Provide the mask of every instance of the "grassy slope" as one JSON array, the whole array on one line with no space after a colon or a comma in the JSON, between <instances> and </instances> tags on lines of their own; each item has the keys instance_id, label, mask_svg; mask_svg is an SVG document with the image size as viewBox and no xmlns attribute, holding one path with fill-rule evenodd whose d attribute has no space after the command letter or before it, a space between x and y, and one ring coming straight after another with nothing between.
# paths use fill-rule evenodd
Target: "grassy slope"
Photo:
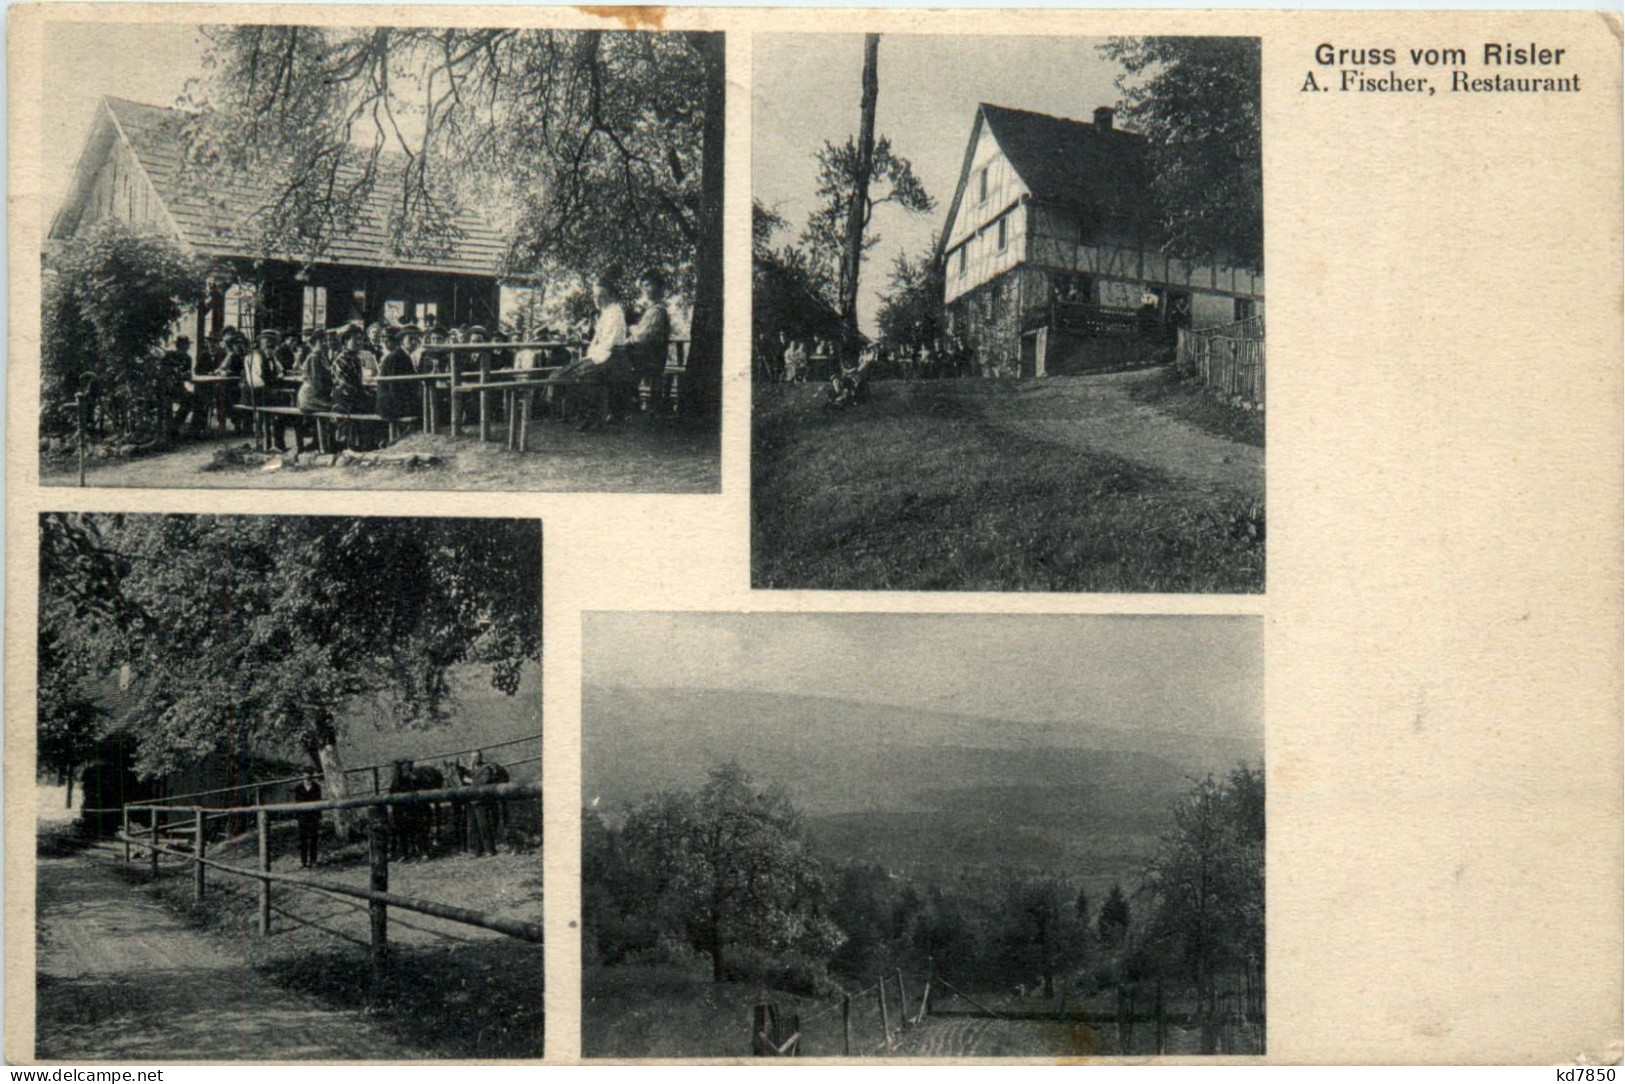
<instances>
[{"instance_id":1,"label":"grassy slope","mask_svg":"<svg viewBox=\"0 0 1625 1084\"><path fill-rule=\"evenodd\" d=\"M760 588L1256 592L1263 588L1263 545L1259 500L1193 487L1154 467L1099 452L1064 449L982 419L977 400L1011 394L999 381L946 381L877 384L874 403L845 413L821 413L801 388L760 388L754 416L752 511L753 586Z\"/></svg>"},{"instance_id":2,"label":"grassy slope","mask_svg":"<svg viewBox=\"0 0 1625 1084\"><path fill-rule=\"evenodd\" d=\"M1231 406L1197 381L1182 379L1173 369L1166 369L1155 378L1135 386L1132 393L1136 399L1210 434L1258 448L1264 448L1265 426L1263 413Z\"/></svg>"}]
</instances>

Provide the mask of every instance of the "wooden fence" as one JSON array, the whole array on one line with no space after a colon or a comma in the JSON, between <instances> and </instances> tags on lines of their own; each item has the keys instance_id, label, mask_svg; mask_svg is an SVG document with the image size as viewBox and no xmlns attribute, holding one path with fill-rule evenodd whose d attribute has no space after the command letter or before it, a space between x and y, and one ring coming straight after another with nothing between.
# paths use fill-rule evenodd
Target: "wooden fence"
<instances>
[{"instance_id":1,"label":"wooden fence","mask_svg":"<svg viewBox=\"0 0 1625 1084\"><path fill-rule=\"evenodd\" d=\"M194 900L206 897L208 869L259 882L257 931L262 938L271 934L271 884L280 884L303 891L363 900L369 905L373 978L382 979L388 960L388 907L395 907L493 931L536 944L543 941L543 925L389 892L390 833L387 808L431 805L444 802L486 802L541 798L542 783L528 782L451 788L310 802L263 803L226 809L137 803L123 808L124 825L119 837L124 843L126 863L134 860L133 847L146 847L153 880L160 875L160 854L178 858L192 867ZM340 883L272 871L271 817L366 807L370 812L368 829L369 887L364 889ZM252 814L256 822L257 862L253 869L227 864L208 857L208 821L220 817ZM143 836L136 836L130 813L147 813L148 822ZM179 814L181 821L165 820Z\"/></svg>"},{"instance_id":2,"label":"wooden fence","mask_svg":"<svg viewBox=\"0 0 1625 1084\"><path fill-rule=\"evenodd\" d=\"M818 1040L814 1055L835 1055L837 1044L840 1056L880 1055L894 1048L905 1030L918 1026L929 1014L935 979L929 972L922 986L910 987L902 968L882 975L877 982L855 993L843 994L803 1018L799 1012L781 1012L778 1003L764 1002L754 1006L751 1025L751 1051L754 1056L773 1057L801 1056L808 1039L816 1035ZM833 1026L839 1011L840 1035L838 1044L834 1041Z\"/></svg>"},{"instance_id":3,"label":"wooden fence","mask_svg":"<svg viewBox=\"0 0 1625 1084\"><path fill-rule=\"evenodd\" d=\"M1231 399L1262 408L1265 401L1265 337L1263 316L1198 331L1180 327L1177 338L1178 362L1181 368L1198 376L1209 386Z\"/></svg>"},{"instance_id":4,"label":"wooden fence","mask_svg":"<svg viewBox=\"0 0 1625 1084\"><path fill-rule=\"evenodd\" d=\"M901 968L882 977L880 981L856 993L844 994L809 1014L782 1010L778 1003L764 1001L754 1007L751 1024L751 1053L756 1056L883 1056L893 1050L906 1032L922 1026L931 1017L974 1017L983 1019L1062 1022L1095 1027L1116 1037L1116 1055L1178 1054L1173 1040L1175 1030L1201 1034L1197 1045L1210 1045L1218 1054L1261 1054L1265 1052L1262 977L1249 967L1240 986L1216 991L1207 1010L1170 1007L1174 995L1156 981L1119 984L1114 1011L1089 1011L1064 996L1048 1008L995 1010L929 969L923 987L910 987ZM835 1013L839 1011L840 1035L838 1043L832 1033Z\"/></svg>"}]
</instances>

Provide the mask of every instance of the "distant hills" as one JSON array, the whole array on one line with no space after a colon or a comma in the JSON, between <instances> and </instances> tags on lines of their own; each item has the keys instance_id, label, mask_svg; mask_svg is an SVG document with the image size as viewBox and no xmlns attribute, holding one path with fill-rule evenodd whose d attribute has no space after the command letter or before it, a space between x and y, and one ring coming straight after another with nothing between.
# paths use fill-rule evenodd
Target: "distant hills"
<instances>
[{"instance_id":1,"label":"distant hills","mask_svg":"<svg viewBox=\"0 0 1625 1084\"><path fill-rule=\"evenodd\" d=\"M1137 868L1168 824L1168 809L1196 778L1260 756L1242 743L1185 734L1143 734L1092 722L1070 725L999 720L860 702L737 690L587 686L583 706L583 795L614 822L630 803L659 790L696 787L717 764L736 758L757 780L782 784L807 816L815 836L831 853L896 868L1025 866L1051 869L1083 863L1098 872L1109 866L1124 876Z\"/></svg>"}]
</instances>

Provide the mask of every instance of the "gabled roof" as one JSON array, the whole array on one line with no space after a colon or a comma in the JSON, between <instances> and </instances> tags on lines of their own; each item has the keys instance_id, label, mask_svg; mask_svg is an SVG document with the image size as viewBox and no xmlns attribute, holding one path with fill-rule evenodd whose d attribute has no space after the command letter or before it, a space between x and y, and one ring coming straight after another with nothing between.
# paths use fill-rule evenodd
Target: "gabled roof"
<instances>
[{"instance_id":1,"label":"gabled roof","mask_svg":"<svg viewBox=\"0 0 1625 1084\"><path fill-rule=\"evenodd\" d=\"M67 239L73 235L99 168L118 141L128 146L153 187L179 241L201 257L262 257L243 228L275 197L273 180L238 176L226 185L207 185L186 166L187 126L194 116L183 111L105 96L77 169L74 184L51 226L50 238ZM505 248L494 227L479 213L465 209L454 218L462 236L449 243L443 257L400 259L390 253L389 222L403 191L404 159L388 154L380 162L381 175L354 230L333 240L314 262L345 265L496 276ZM277 254L298 261L304 254Z\"/></svg>"},{"instance_id":2,"label":"gabled roof","mask_svg":"<svg viewBox=\"0 0 1625 1084\"><path fill-rule=\"evenodd\" d=\"M1143 135L1067 118L983 103L979 104L955 194L938 246L940 256L946 245L969 181L975 147L985 126L1035 201L1074 208L1095 223L1133 233L1148 229L1152 219L1147 215L1149 178L1147 145Z\"/></svg>"}]
</instances>

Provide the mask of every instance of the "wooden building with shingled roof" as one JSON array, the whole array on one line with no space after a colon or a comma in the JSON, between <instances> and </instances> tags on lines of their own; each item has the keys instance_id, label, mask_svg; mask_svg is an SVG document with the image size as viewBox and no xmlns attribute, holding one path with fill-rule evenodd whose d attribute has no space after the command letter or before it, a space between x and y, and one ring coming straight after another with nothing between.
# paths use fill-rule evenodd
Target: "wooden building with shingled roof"
<instances>
[{"instance_id":1,"label":"wooden building with shingled roof","mask_svg":"<svg viewBox=\"0 0 1625 1084\"><path fill-rule=\"evenodd\" d=\"M354 226L313 255L257 252L251 237L256 218L275 198L274 183L238 176L225 185L213 184L187 164L188 128L196 118L185 111L103 97L65 198L49 227L46 254L107 218L164 234L213 267L208 294L178 331L200 341L232 326L249 334L266 327L279 330L340 324L351 320L486 325L499 324L499 273L505 245L492 225L476 211L462 209L454 218L455 239L435 258L398 256L391 245L391 216L402 201L405 161L386 154L379 164L381 174Z\"/></svg>"},{"instance_id":2,"label":"wooden building with shingled roof","mask_svg":"<svg viewBox=\"0 0 1625 1084\"><path fill-rule=\"evenodd\" d=\"M982 370L1034 377L1130 364L1169 341L1171 327L1211 327L1263 315L1264 284L1261 270L1227 263L1199 264L1166 255L1150 203L1150 161L1145 137L1116 128L1112 108L1095 109L1093 123L982 103L976 113L957 186L936 251L943 269L946 327L972 350Z\"/></svg>"}]
</instances>

